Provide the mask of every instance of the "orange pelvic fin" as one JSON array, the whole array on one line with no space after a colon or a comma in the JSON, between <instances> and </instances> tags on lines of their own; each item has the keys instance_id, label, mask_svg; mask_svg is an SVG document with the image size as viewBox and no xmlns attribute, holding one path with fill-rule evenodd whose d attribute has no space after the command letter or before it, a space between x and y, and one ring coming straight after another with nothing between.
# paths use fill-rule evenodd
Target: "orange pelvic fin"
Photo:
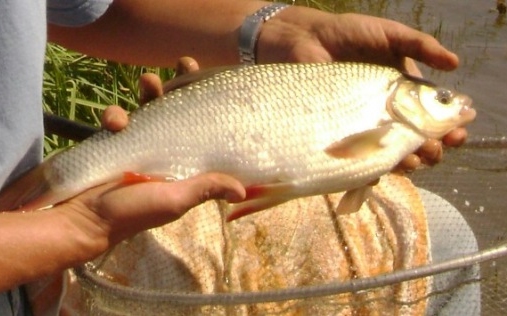
<instances>
[{"instance_id":1,"label":"orange pelvic fin","mask_svg":"<svg viewBox=\"0 0 507 316\"><path fill-rule=\"evenodd\" d=\"M251 186L246 188L246 197L244 201L235 204L231 204L230 210L226 220L229 222L250 214L251 214L276 206L296 197L293 192L295 187L290 183L283 182L285 183L280 183L260 185Z\"/></svg>"},{"instance_id":2,"label":"orange pelvic fin","mask_svg":"<svg viewBox=\"0 0 507 316\"><path fill-rule=\"evenodd\" d=\"M168 182L176 180L172 177L168 177L164 175L156 174L147 174L128 171L123 173L123 177L121 181L122 184L129 185L138 183L149 182Z\"/></svg>"}]
</instances>

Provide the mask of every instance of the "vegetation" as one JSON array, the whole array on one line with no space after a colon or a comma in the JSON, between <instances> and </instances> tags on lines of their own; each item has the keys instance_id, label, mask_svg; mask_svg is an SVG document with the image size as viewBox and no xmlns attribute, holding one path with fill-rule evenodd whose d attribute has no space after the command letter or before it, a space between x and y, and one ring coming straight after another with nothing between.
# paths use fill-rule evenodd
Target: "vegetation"
<instances>
[{"instance_id":1,"label":"vegetation","mask_svg":"<svg viewBox=\"0 0 507 316\"><path fill-rule=\"evenodd\" d=\"M75 52L69 51L59 46L51 44L47 48L45 63L43 90L43 111L73 120L97 126L99 125L101 113L107 105L118 104L128 111L135 109L138 104L138 77L145 72L155 72L164 80L171 78L173 74L172 70L168 69L149 68L124 65L89 57ZM72 141L53 135L47 135L45 139L45 155L56 149L72 145Z\"/></svg>"}]
</instances>

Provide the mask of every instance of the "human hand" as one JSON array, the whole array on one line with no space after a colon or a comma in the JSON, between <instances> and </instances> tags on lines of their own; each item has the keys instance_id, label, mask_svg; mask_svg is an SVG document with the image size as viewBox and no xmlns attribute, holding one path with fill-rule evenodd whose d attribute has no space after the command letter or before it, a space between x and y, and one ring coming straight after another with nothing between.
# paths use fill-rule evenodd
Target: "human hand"
<instances>
[{"instance_id":1,"label":"human hand","mask_svg":"<svg viewBox=\"0 0 507 316\"><path fill-rule=\"evenodd\" d=\"M122 240L132 236L141 231L162 225L178 219L190 209L210 199L224 199L230 202L238 202L244 199L245 195L244 189L240 182L229 176L216 173L208 173L184 180L172 182L145 182L129 185L118 183L105 184L87 191L82 194L55 207L54 210L63 209L72 222L89 236L91 245L85 261L93 258Z\"/></svg>"},{"instance_id":2,"label":"human hand","mask_svg":"<svg viewBox=\"0 0 507 316\"><path fill-rule=\"evenodd\" d=\"M406 59L410 58L424 63L433 68L444 70L454 70L458 65L458 56L446 49L432 36L391 20L353 13L335 14L298 6L291 6L276 15L263 25L259 37L257 48L257 59L259 63L284 62L314 62L347 61L366 62L392 66L406 72Z\"/></svg>"}]
</instances>

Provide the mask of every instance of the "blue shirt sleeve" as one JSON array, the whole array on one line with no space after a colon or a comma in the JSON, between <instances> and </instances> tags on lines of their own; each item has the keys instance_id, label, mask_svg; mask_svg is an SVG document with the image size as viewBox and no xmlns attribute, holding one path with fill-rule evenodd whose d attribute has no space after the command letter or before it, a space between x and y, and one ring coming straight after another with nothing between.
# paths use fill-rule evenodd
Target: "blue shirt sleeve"
<instances>
[{"instance_id":1,"label":"blue shirt sleeve","mask_svg":"<svg viewBox=\"0 0 507 316\"><path fill-rule=\"evenodd\" d=\"M102 16L112 2L114 0L47 0L47 16L48 22L56 25L73 27L82 26L90 23Z\"/></svg>"}]
</instances>

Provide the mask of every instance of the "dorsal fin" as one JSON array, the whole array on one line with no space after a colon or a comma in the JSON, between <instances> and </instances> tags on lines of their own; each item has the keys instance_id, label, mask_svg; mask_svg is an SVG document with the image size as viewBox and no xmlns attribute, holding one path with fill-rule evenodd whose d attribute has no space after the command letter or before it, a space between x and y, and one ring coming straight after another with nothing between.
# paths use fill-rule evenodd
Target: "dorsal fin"
<instances>
[{"instance_id":1,"label":"dorsal fin","mask_svg":"<svg viewBox=\"0 0 507 316\"><path fill-rule=\"evenodd\" d=\"M232 66L226 66L216 67L205 69L200 70L192 72L178 76L164 84L164 91L171 91L185 86L195 82L209 78L218 73L229 70L233 70L244 67L246 66L234 65Z\"/></svg>"},{"instance_id":2,"label":"dorsal fin","mask_svg":"<svg viewBox=\"0 0 507 316\"><path fill-rule=\"evenodd\" d=\"M432 87L436 87L437 85L434 83L428 80L418 76L415 76L405 72L402 72L402 74L404 78L414 82L417 83L428 86Z\"/></svg>"}]
</instances>

